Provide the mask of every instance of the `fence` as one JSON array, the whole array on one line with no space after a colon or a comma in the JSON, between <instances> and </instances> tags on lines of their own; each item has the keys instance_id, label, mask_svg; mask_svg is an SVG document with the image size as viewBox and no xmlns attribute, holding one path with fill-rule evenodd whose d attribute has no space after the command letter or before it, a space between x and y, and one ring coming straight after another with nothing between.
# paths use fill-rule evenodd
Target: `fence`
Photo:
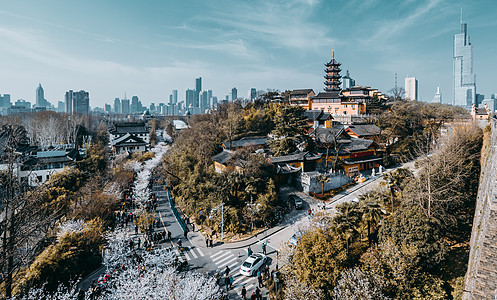
<instances>
[{"instance_id":1,"label":"fence","mask_svg":"<svg viewBox=\"0 0 497 300\"><path fill-rule=\"evenodd\" d=\"M180 215L177 209L176 209L174 201L170 194L169 190L167 190L167 198L168 200L172 211L180 226L183 230L184 231L188 232L189 231L186 224L184 220Z\"/></svg>"}]
</instances>

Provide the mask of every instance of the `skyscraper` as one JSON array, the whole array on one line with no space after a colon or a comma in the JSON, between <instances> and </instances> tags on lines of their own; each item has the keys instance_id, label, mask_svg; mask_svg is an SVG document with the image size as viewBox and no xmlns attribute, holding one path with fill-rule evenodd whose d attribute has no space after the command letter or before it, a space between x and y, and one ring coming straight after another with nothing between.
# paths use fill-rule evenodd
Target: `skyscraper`
<instances>
[{"instance_id":1,"label":"skyscraper","mask_svg":"<svg viewBox=\"0 0 497 300\"><path fill-rule=\"evenodd\" d=\"M187 88L185 97L186 103L186 107L189 107L191 105L193 106L195 99L196 95L196 91L194 90L188 89Z\"/></svg>"},{"instance_id":2,"label":"skyscraper","mask_svg":"<svg viewBox=\"0 0 497 300\"><path fill-rule=\"evenodd\" d=\"M40 83L36 90L36 107L45 107L49 106L45 98L44 97L44 91L41 85Z\"/></svg>"},{"instance_id":3,"label":"skyscraper","mask_svg":"<svg viewBox=\"0 0 497 300\"><path fill-rule=\"evenodd\" d=\"M461 9L460 33L454 35L453 85L453 95L452 104L455 105L470 107L475 104L476 96L476 87L475 76L473 72L473 48L470 42L470 38L467 32L467 24L463 22L462 11Z\"/></svg>"},{"instance_id":4,"label":"skyscraper","mask_svg":"<svg viewBox=\"0 0 497 300\"><path fill-rule=\"evenodd\" d=\"M119 98L115 98L114 103L114 113L118 114L121 113L121 102Z\"/></svg>"},{"instance_id":5,"label":"skyscraper","mask_svg":"<svg viewBox=\"0 0 497 300\"><path fill-rule=\"evenodd\" d=\"M418 100L418 82L415 77L406 77L405 80L405 99L410 100Z\"/></svg>"},{"instance_id":6,"label":"skyscraper","mask_svg":"<svg viewBox=\"0 0 497 300\"><path fill-rule=\"evenodd\" d=\"M173 104L175 104L176 105L178 101L178 90L173 90L172 93L172 98Z\"/></svg>"},{"instance_id":7,"label":"skyscraper","mask_svg":"<svg viewBox=\"0 0 497 300\"><path fill-rule=\"evenodd\" d=\"M194 107L200 107L199 104L199 96L202 89L202 79L203 78L199 77L197 78L196 79L195 100L193 104Z\"/></svg>"},{"instance_id":8,"label":"skyscraper","mask_svg":"<svg viewBox=\"0 0 497 300\"><path fill-rule=\"evenodd\" d=\"M73 96L73 90L70 90L65 93L65 112L69 114L73 113L72 112Z\"/></svg>"},{"instance_id":9,"label":"skyscraper","mask_svg":"<svg viewBox=\"0 0 497 300\"><path fill-rule=\"evenodd\" d=\"M7 107L5 108L11 107L11 105L10 94L4 94L3 97L0 93L0 107ZM30 106L29 108L31 108Z\"/></svg>"},{"instance_id":10,"label":"skyscraper","mask_svg":"<svg viewBox=\"0 0 497 300\"><path fill-rule=\"evenodd\" d=\"M256 97L256 88L251 88L250 91L250 100L251 100L253 101Z\"/></svg>"},{"instance_id":11,"label":"skyscraper","mask_svg":"<svg viewBox=\"0 0 497 300\"><path fill-rule=\"evenodd\" d=\"M441 104L443 100L442 97L442 93L441 95L440 89L441 88L437 87L437 91L433 99L433 103L439 103Z\"/></svg>"},{"instance_id":12,"label":"skyscraper","mask_svg":"<svg viewBox=\"0 0 497 300\"><path fill-rule=\"evenodd\" d=\"M88 114L89 112L89 93L83 90L78 91L80 92L75 92L72 90L70 90L66 92L65 97L65 109L66 113L73 113Z\"/></svg>"},{"instance_id":13,"label":"skyscraper","mask_svg":"<svg viewBox=\"0 0 497 300\"><path fill-rule=\"evenodd\" d=\"M234 101L238 98L237 95L237 88L235 87L234 86L231 90L231 100Z\"/></svg>"},{"instance_id":14,"label":"skyscraper","mask_svg":"<svg viewBox=\"0 0 497 300\"><path fill-rule=\"evenodd\" d=\"M134 113L138 112L139 105L138 102L138 96L132 96L130 109L130 113Z\"/></svg>"},{"instance_id":15,"label":"skyscraper","mask_svg":"<svg viewBox=\"0 0 497 300\"><path fill-rule=\"evenodd\" d=\"M350 77L349 70L347 70L345 75L341 78L343 79L342 86L342 90L348 89L355 86L355 80Z\"/></svg>"},{"instance_id":16,"label":"skyscraper","mask_svg":"<svg viewBox=\"0 0 497 300\"><path fill-rule=\"evenodd\" d=\"M125 98L121 100L121 112L122 114L126 114L130 113L130 100Z\"/></svg>"},{"instance_id":17,"label":"skyscraper","mask_svg":"<svg viewBox=\"0 0 497 300\"><path fill-rule=\"evenodd\" d=\"M73 102L72 106L73 110L72 112L74 113L87 114L89 113L89 93L83 90L81 90L77 92L73 92Z\"/></svg>"},{"instance_id":18,"label":"skyscraper","mask_svg":"<svg viewBox=\"0 0 497 300\"><path fill-rule=\"evenodd\" d=\"M208 93L207 91L203 91L200 96L200 104L201 112L203 113L207 109L209 105L208 104Z\"/></svg>"}]
</instances>

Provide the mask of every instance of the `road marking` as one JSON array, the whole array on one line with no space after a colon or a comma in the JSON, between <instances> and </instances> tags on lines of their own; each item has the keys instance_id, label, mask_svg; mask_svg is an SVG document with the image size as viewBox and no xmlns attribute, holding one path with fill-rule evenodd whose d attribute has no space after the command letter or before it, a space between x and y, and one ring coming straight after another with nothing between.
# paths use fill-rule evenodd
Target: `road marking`
<instances>
[{"instance_id":1,"label":"road marking","mask_svg":"<svg viewBox=\"0 0 497 300\"><path fill-rule=\"evenodd\" d=\"M186 252L183 252L183 253L187 260L191 260L189 256Z\"/></svg>"},{"instance_id":2,"label":"road marking","mask_svg":"<svg viewBox=\"0 0 497 300\"><path fill-rule=\"evenodd\" d=\"M217 261L218 262L213 262L217 265L224 264L228 264L232 262L234 258L235 259L236 259L230 252L230 255L222 259ZM226 260L231 259L228 261Z\"/></svg>"},{"instance_id":3,"label":"road marking","mask_svg":"<svg viewBox=\"0 0 497 300\"><path fill-rule=\"evenodd\" d=\"M215 261L220 259L220 258L230 254L230 252L226 251L227 252L222 251L217 253L216 253L212 255L211 254L211 258Z\"/></svg>"},{"instance_id":4,"label":"road marking","mask_svg":"<svg viewBox=\"0 0 497 300\"><path fill-rule=\"evenodd\" d=\"M204 256L204 254L201 250L200 248L196 248L196 249L200 254L200 256Z\"/></svg>"},{"instance_id":5,"label":"road marking","mask_svg":"<svg viewBox=\"0 0 497 300\"><path fill-rule=\"evenodd\" d=\"M191 248L190 253L195 259L199 257L195 254L194 249L193 248L192 250Z\"/></svg>"}]
</instances>

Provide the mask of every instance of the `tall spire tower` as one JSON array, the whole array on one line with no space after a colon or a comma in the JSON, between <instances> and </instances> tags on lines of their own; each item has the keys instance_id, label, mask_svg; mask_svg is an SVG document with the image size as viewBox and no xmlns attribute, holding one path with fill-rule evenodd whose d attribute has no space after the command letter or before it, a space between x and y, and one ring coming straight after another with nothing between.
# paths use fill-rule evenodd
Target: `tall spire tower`
<instances>
[{"instance_id":1,"label":"tall spire tower","mask_svg":"<svg viewBox=\"0 0 497 300\"><path fill-rule=\"evenodd\" d=\"M336 61L334 57L334 49L332 49L332 57L331 61L326 64L325 63L326 69L324 70L327 74L323 77L327 80L324 82L325 86L324 90L328 92L335 91L340 91L341 89L341 80L340 82L341 77L339 73L341 72L340 66L341 64Z\"/></svg>"},{"instance_id":2,"label":"tall spire tower","mask_svg":"<svg viewBox=\"0 0 497 300\"><path fill-rule=\"evenodd\" d=\"M469 108L475 103L476 97L476 83L475 76L473 72L473 47L470 41L470 38L467 31L467 24L463 22L463 14L461 8L460 25L460 33L454 35L453 75L453 95L452 104L454 105L465 106Z\"/></svg>"}]
</instances>

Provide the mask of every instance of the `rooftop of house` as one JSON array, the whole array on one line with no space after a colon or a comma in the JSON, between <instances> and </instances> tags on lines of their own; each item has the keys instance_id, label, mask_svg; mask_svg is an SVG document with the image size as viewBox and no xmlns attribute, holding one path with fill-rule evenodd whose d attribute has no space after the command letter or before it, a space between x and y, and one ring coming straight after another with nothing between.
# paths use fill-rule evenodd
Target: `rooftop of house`
<instances>
[{"instance_id":1,"label":"rooftop of house","mask_svg":"<svg viewBox=\"0 0 497 300\"><path fill-rule=\"evenodd\" d=\"M243 139L231 141L231 147L230 146L230 142L228 141L223 142L222 145L224 148L235 148L253 146L266 145L269 139L266 137L244 137Z\"/></svg>"},{"instance_id":2,"label":"rooftop of house","mask_svg":"<svg viewBox=\"0 0 497 300\"><path fill-rule=\"evenodd\" d=\"M325 121L331 119L332 119L331 114L322 110L306 110L304 113L308 121Z\"/></svg>"},{"instance_id":3,"label":"rooftop of house","mask_svg":"<svg viewBox=\"0 0 497 300\"><path fill-rule=\"evenodd\" d=\"M317 160L321 158L321 154L320 154L316 152L300 152L296 153L283 156L273 157L269 157L268 159L270 163L275 164L293 162L295 162Z\"/></svg>"},{"instance_id":4,"label":"rooftop of house","mask_svg":"<svg viewBox=\"0 0 497 300\"><path fill-rule=\"evenodd\" d=\"M338 138L341 134L345 137L349 138L348 134L344 132L344 126L341 124L336 124L331 128L321 128L319 127L314 130L312 134L314 136L319 140L326 140L330 137Z\"/></svg>"},{"instance_id":5,"label":"rooftop of house","mask_svg":"<svg viewBox=\"0 0 497 300\"><path fill-rule=\"evenodd\" d=\"M309 93L314 92L313 89L298 89L294 90L290 92L290 96L295 96L300 95L307 96Z\"/></svg>"},{"instance_id":6,"label":"rooftop of house","mask_svg":"<svg viewBox=\"0 0 497 300\"><path fill-rule=\"evenodd\" d=\"M365 139L357 138L356 138L348 140L343 146L344 149L350 152L363 151L369 149L372 147L376 146L376 143L374 141Z\"/></svg>"},{"instance_id":7,"label":"rooftop of house","mask_svg":"<svg viewBox=\"0 0 497 300\"><path fill-rule=\"evenodd\" d=\"M129 133L126 133L126 134L115 139L111 141L111 142L113 146L125 146L134 145L139 146L146 145L146 143L144 140Z\"/></svg>"},{"instance_id":8,"label":"rooftop of house","mask_svg":"<svg viewBox=\"0 0 497 300\"><path fill-rule=\"evenodd\" d=\"M184 121L180 120L174 120L173 119L172 124L176 130L180 130L188 128L188 126Z\"/></svg>"},{"instance_id":9,"label":"rooftop of house","mask_svg":"<svg viewBox=\"0 0 497 300\"><path fill-rule=\"evenodd\" d=\"M134 134L139 133L148 133L149 131L147 128L146 124L143 122L126 122L124 123L117 123L113 124L111 129L108 131L112 134L121 134L130 133Z\"/></svg>"},{"instance_id":10,"label":"rooftop of house","mask_svg":"<svg viewBox=\"0 0 497 300\"><path fill-rule=\"evenodd\" d=\"M351 124L353 125L349 125L346 129L348 132L352 132L358 136L360 137L363 136L376 136L380 134L381 130L377 125L373 124Z\"/></svg>"},{"instance_id":11,"label":"rooftop of house","mask_svg":"<svg viewBox=\"0 0 497 300\"><path fill-rule=\"evenodd\" d=\"M342 97L340 91L332 91L330 92L322 92L311 98L314 99L338 99Z\"/></svg>"},{"instance_id":12,"label":"rooftop of house","mask_svg":"<svg viewBox=\"0 0 497 300\"><path fill-rule=\"evenodd\" d=\"M234 154L234 151L223 149L223 151L217 154L210 158L215 162L217 162L221 164L224 164L232 158Z\"/></svg>"}]
</instances>

